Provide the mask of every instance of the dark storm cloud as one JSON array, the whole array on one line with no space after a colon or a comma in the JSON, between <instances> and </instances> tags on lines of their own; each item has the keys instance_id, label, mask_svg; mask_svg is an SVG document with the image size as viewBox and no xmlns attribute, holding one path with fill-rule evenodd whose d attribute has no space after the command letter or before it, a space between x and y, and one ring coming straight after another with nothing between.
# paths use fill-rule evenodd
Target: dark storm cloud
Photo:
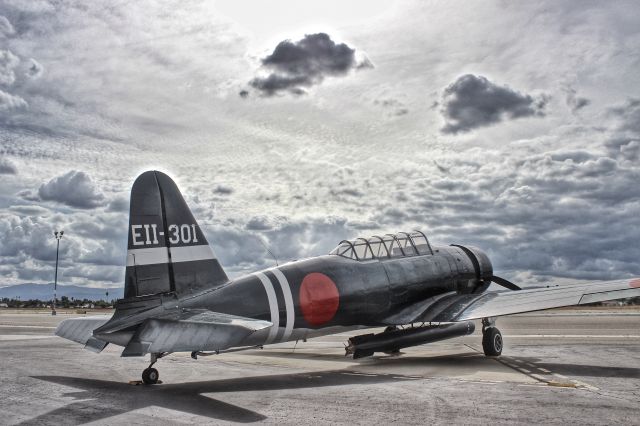
<instances>
[{"instance_id":1,"label":"dark storm cloud","mask_svg":"<svg viewBox=\"0 0 640 426\"><path fill-rule=\"evenodd\" d=\"M41 185L38 191L39 197L43 200L55 201L73 207L88 209L97 207L104 204L105 198L101 191L97 188L89 175L81 171L72 170L65 174L54 178L48 182Z\"/></svg>"},{"instance_id":2,"label":"dark storm cloud","mask_svg":"<svg viewBox=\"0 0 640 426\"><path fill-rule=\"evenodd\" d=\"M453 134L472 130L476 128L492 125L507 119L514 119L531 116L544 116L544 109L547 102L547 96L535 98L530 95L521 93L506 86L497 85L484 77L468 74L460 77L444 90L441 103L441 113L445 120L445 126L441 129L443 133Z\"/></svg>"},{"instance_id":3,"label":"dark storm cloud","mask_svg":"<svg viewBox=\"0 0 640 426\"><path fill-rule=\"evenodd\" d=\"M9 159L2 157L0 157L0 174L17 174L18 172L17 168L14 163L9 160Z\"/></svg>"},{"instance_id":4,"label":"dark storm cloud","mask_svg":"<svg viewBox=\"0 0 640 426\"><path fill-rule=\"evenodd\" d=\"M315 34L308 34L302 39L294 42L287 40L280 42L271 54L261 60L263 68L268 71L268 75L254 78L250 83L252 87L260 91L263 95L270 96L285 91L298 95L305 93L304 88L321 83L328 76L342 76L354 69L369 68L373 65L366 59L358 60L355 50L344 43L335 43L327 33L317 33Z\"/></svg>"}]
</instances>

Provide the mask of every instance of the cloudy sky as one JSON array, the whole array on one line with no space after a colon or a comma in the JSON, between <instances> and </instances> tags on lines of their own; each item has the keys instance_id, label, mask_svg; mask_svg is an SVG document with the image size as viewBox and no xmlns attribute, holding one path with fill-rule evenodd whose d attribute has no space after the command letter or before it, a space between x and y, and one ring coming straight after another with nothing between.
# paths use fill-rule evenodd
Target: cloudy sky
<instances>
[{"instance_id":1,"label":"cloudy sky","mask_svg":"<svg viewBox=\"0 0 640 426\"><path fill-rule=\"evenodd\" d=\"M318 2L209 0L151 1L0 0L0 285L52 281L55 255L54 229L64 229L60 282L94 286L114 286L123 284L130 186L137 175L150 168L165 171L177 181L225 268L232 276L273 265L265 245L282 261L326 253L342 239L417 228L423 230L434 243L472 243L488 251L499 274L526 285L552 280L609 279L640 275L640 31L638 2L541 1L529 2L322 1Z\"/></svg>"}]
</instances>

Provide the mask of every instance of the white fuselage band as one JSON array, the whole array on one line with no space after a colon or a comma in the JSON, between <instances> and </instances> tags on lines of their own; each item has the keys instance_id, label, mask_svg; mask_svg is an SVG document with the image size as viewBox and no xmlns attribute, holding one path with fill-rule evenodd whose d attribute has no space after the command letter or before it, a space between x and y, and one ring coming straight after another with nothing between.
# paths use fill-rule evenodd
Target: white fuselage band
<instances>
[{"instance_id":1,"label":"white fuselage band","mask_svg":"<svg viewBox=\"0 0 640 426\"><path fill-rule=\"evenodd\" d=\"M265 274L259 272L255 274L260 280L265 289L268 299L269 306L272 325L269 331L269 334L264 344L271 344L275 339L278 331L279 325L279 312L277 299L274 288L271 282Z\"/></svg>"},{"instance_id":2,"label":"white fuselage band","mask_svg":"<svg viewBox=\"0 0 640 426\"><path fill-rule=\"evenodd\" d=\"M208 245L196 245L194 246L185 246L166 248L168 247L141 248L128 250L127 257L127 266L137 266L154 264L169 263L169 249L171 254L171 263L205 260L214 259L216 258L210 246Z\"/></svg>"}]
</instances>

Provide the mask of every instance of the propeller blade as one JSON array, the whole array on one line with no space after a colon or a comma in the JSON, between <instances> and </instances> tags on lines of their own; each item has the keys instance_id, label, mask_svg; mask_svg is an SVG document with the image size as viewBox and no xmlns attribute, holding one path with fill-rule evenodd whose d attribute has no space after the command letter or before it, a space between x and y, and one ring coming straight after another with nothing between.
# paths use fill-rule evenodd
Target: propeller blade
<instances>
[{"instance_id":1,"label":"propeller blade","mask_svg":"<svg viewBox=\"0 0 640 426\"><path fill-rule=\"evenodd\" d=\"M522 290L520 287L513 283L503 278L496 276L491 277L491 281L495 283L508 289L516 291L518 290Z\"/></svg>"}]
</instances>

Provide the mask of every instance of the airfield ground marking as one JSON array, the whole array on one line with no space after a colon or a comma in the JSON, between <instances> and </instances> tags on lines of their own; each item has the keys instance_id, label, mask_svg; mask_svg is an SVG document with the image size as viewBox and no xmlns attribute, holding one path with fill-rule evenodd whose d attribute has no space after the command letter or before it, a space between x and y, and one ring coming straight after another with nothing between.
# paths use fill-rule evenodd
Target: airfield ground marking
<instances>
[{"instance_id":1,"label":"airfield ground marking","mask_svg":"<svg viewBox=\"0 0 640 426\"><path fill-rule=\"evenodd\" d=\"M340 374L346 375L359 376L372 377L376 377L380 375L378 374L365 373L349 371L347 372L343 372Z\"/></svg>"},{"instance_id":2,"label":"airfield ground marking","mask_svg":"<svg viewBox=\"0 0 640 426\"><path fill-rule=\"evenodd\" d=\"M518 359L507 356L503 356L499 357L491 357L498 362L506 366L532 378L544 385L556 387L575 388L585 389L593 391L600 390L596 387L575 379L571 379L564 375L558 373L554 373L547 369L539 367L534 364ZM531 367L544 375L556 376L550 379L519 366L515 364L524 364ZM477 352L482 353L480 350L468 344L464 345Z\"/></svg>"},{"instance_id":3,"label":"airfield ground marking","mask_svg":"<svg viewBox=\"0 0 640 426\"><path fill-rule=\"evenodd\" d=\"M50 326L46 326L18 325L0 324L0 328L26 328L45 329L54 329L57 327Z\"/></svg>"},{"instance_id":4,"label":"airfield ground marking","mask_svg":"<svg viewBox=\"0 0 640 426\"><path fill-rule=\"evenodd\" d=\"M532 373L530 371L523 368L518 368L518 370L529 376L550 386L574 388L580 388L595 391L599 390L599 388L576 379L572 379L564 375L557 373L553 373L549 370L538 367L531 363L519 360L515 360L532 367L548 376L549 375L555 376L555 378L560 380L549 379L538 374Z\"/></svg>"}]
</instances>

